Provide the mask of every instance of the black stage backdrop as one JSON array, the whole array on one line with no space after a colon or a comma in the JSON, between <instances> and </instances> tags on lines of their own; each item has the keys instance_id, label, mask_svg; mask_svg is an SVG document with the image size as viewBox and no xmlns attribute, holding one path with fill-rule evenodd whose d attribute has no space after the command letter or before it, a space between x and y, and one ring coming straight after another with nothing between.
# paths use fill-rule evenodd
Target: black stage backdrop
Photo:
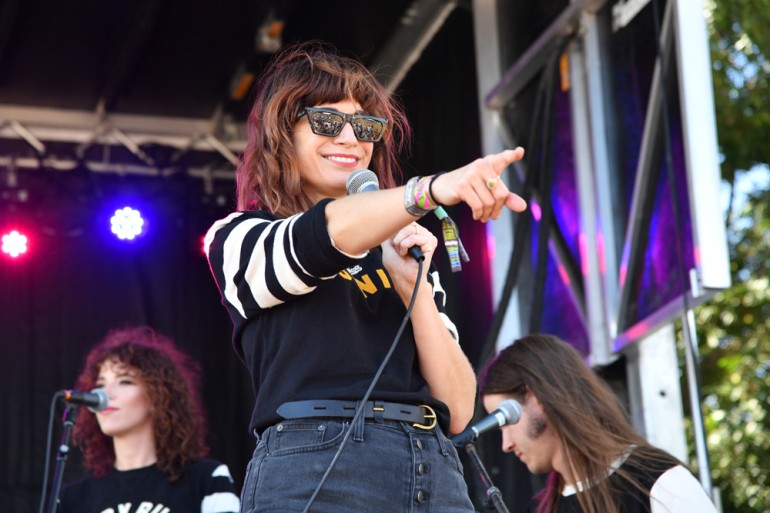
<instances>
[{"instance_id":1,"label":"black stage backdrop","mask_svg":"<svg viewBox=\"0 0 770 513\"><path fill-rule=\"evenodd\" d=\"M216 183L214 191L204 191L201 180L178 175L164 178L96 174L84 170L65 172L43 170L19 171L19 186L29 191L29 200L14 210L0 208L0 222L5 225L13 215L30 233L30 251L21 259L0 258L0 434L0 512L36 512L40 498L45 457L53 458L61 437L61 405L57 405L51 449L45 453L50 402L56 390L72 388L88 349L113 328L143 323L169 336L202 365L202 388L208 419L211 456L228 463L239 487L254 444L246 430L253 399L246 373L230 347L230 323L212 279L202 249L202 237L210 223L232 211L233 182ZM466 9L456 9L401 87L401 96L414 125L415 141L406 174L427 174L456 167L480 155L477 100L471 17ZM484 226L472 222L464 206L448 209L460 226L461 237L472 258L460 274L449 273L446 253L441 249L434 260L442 269L449 300L449 310L458 325L464 348L475 366L492 316ZM120 244L105 230L105 216L117 197L138 199L150 218L146 236L136 243ZM498 486L517 497L529 492L529 479L512 479L510 458L493 467ZM65 483L83 474L78 451L74 449L66 465ZM425 222L440 237L439 223L429 217ZM495 458L500 443L496 439L487 451Z\"/></svg>"}]
</instances>

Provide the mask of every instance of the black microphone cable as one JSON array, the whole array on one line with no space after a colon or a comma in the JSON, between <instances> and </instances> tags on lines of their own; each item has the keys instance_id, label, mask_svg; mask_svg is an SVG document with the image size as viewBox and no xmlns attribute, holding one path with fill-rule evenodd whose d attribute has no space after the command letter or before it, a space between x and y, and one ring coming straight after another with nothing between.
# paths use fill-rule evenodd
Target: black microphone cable
<instances>
[{"instance_id":1,"label":"black microphone cable","mask_svg":"<svg viewBox=\"0 0 770 513\"><path fill-rule=\"evenodd\" d=\"M408 321L415 302L417 293L420 285L424 262L424 258L417 258L418 264L417 279L415 285L410 301L403 320L395 337L388 351L373 378L364 396L360 402L337 451L308 502L302 512L307 513L329 476L352 432L353 427L362 415L366 403L391 357L400 339Z\"/></svg>"}]
</instances>

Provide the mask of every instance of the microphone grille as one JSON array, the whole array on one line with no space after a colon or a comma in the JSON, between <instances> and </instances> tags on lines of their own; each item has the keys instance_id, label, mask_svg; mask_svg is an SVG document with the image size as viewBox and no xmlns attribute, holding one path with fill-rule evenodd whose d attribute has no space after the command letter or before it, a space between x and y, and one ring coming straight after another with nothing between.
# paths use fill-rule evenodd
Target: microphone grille
<instances>
[{"instance_id":1,"label":"microphone grille","mask_svg":"<svg viewBox=\"0 0 770 513\"><path fill-rule=\"evenodd\" d=\"M349 175L346 181L347 195L356 194L360 192L374 191L379 190L379 182L375 173L367 169L359 169Z\"/></svg>"},{"instance_id":2,"label":"microphone grille","mask_svg":"<svg viewBox=\"0 0 770 513\"><path fill-rule=\"evenodd\" d=\"M109 401L109 397L108 393L104 390L100 388L96 388L90 391L99 397L99 401L98 405L90 406L88 409L94 413L99 412L105 409L108 405Z\"/></svg>"},{"instance_id":3,"label":"microphone grille","mask_svg":"<svg viewBox=\"0 0 770 513\"><path fill-rule=\"evenodd\" d=\"M514 424L518 422L520 418L522 410L521 406L516 400L512 399L507 399L502 401L498 407L498 408L503 414L506 420L506 425L510 424Z\"/></svg>"}]
</instances>

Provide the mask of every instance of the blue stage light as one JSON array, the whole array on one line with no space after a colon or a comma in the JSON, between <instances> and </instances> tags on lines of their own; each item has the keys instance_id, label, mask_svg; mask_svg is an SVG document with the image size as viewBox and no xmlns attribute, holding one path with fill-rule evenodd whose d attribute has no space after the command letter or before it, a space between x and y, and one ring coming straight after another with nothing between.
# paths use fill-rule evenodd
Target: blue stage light
<instances>
[{"instance_id":1,"label":"blue stage light","mask_svg":"<svg viewBox=\"0 0 770 513\"><path fill-rule=\"evenodd\" d=\"M127 206L123 208L116 210L110 220L111 226L111 230L120 240L132 240L141 234L144 224L144 220L139 211Z\"/></svg>"}]
</instances>

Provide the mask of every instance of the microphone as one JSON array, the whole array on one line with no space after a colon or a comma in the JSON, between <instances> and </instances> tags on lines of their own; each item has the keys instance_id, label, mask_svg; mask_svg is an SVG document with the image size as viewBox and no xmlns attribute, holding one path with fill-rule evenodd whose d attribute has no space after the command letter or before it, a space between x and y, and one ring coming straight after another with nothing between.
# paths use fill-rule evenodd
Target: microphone
<instances>
[{"instance_id":1,"label":"microphone","mask_svg":"<svg viewBox=\"0 0 770 513\"><path fill-rule=\"evenodd\" d=\"M104 410L107 406L109 401L109 397L107 392L99 388L95 388L90 392L86 392L75 390L64 390L57 392L57 396L61 397L63 401L73 404L87 406L89 410L95 413Z\"/></svg>"},{"instance_id":2,"label":"microphone","mask_svg":"<svg viewBox=\"0 0 770 513\"><path fill-rule=\"evenodd\" d=\"M477 437L486 432L506 425L518 423L522 411L521 406L516 400L508 399L501 402L498 408L489 415L473 425L467 428L459 434L452 437L451 440L453 444L459 447L463 446L475 440Z\"/></svg>"},{"instance_id":3,"label":"microphone","mask_svg":"<svg viewBox=\"0 0 770 513\"><path fill-rule=\"evenodd\" d=\"M359 169L350 174L347 178L346 183L346 187L348 195L356 194L362 192L369 192L379 190L379 182L375 173L367 169Z\"/></svg>"},{"instance_id":4,"label":"microphone","mask_svg":"<svg viewBox=\"0 0 770 513\"><path fill-rule=\"evenodd\" d=\"M370 192L379 190L379 182L375 173L367 169L359 169L350 174L346 181L346 187L348 195L355 194L362 192ZM418 246L413 246L407 251L415 260L420 261L424 259L424 255Z\"/></svg>"}]
</instances>

